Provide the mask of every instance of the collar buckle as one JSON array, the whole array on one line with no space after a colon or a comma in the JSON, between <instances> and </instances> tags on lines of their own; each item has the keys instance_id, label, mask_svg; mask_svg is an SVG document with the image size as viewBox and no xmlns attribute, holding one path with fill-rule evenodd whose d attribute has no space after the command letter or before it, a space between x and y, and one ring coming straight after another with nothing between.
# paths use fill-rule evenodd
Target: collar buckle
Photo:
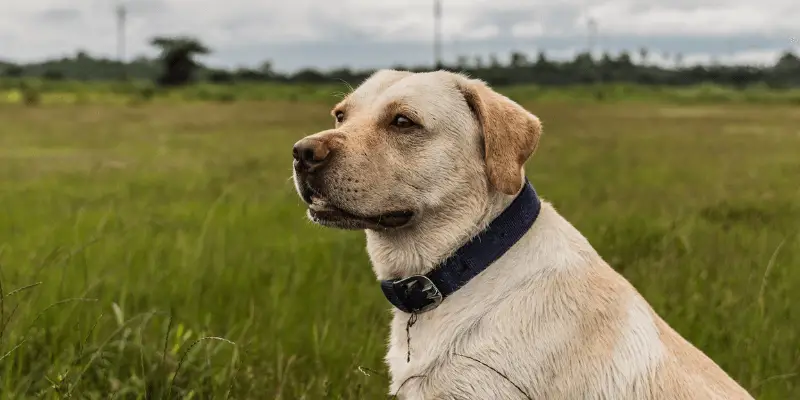
<instances>
[{"instance_id":1,"label":"collar buckle","mask_svg":"<svg viewBox=\"0 0 800 400\"><path fill-rule=\"evenodd\" d=\"M442 303L444 296L431 279L424 275L413 275L393 282L392 286L396 294L407 310L407 312L416 313L423 313L436 308Z\"/></svg>"},{"instance_id":2,"label":"collar buckle","mask_svg":"<svg viewBox=\"0 0 800 400\"><path fill-rule=\"evenodd\" d=\"M482 231L462 246L449 258L425 275L414 275L406 278L381 280L380 285L386 299L398 309L407 313L421 313L432 310L439 306L447 296L452 294L482 272L515 245L534 224L541 210L541 203L534 189L526 177L524 187L511 204Z\"/></svg>"}]
</instances>

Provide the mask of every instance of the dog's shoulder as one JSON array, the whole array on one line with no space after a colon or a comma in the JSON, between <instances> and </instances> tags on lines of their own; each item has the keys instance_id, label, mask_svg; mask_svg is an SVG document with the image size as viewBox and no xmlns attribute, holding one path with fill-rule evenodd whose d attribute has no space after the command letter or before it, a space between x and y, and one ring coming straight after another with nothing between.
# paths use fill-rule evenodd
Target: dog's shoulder
<instances>
[{"instance_id":1,"label":"dog's shoulder","mask_svg":"<svg viewBox=\"0 0 800 400\"><path fill-rule=\"evenodd\" d=\"M395 318L390 360L402 381L411 378L417 382L406 382L409 391L419 391L427 396L440 393L459 398L458 393L475 393L486 389L488 397L502 395L506 398L519 398L524 393L535 398L552 398L601 390L608 364L615 362L621 365L632 362L637 366L624 368L629 375L646 374L652 357L647 344L658 344L658 337L646 304L635 303L635 291L627 282L607 266L583 235L556 212L549 203L543 202L539 217L531 230L505 255L482 274L452 296L429 316L422 317L410 331L412 348L420 358L410 364L404 359L407 351L405 321ZM425 378L409 377L423 374ZM448 377L440 381L437 376Z\"/></svg>"}]
</instances>

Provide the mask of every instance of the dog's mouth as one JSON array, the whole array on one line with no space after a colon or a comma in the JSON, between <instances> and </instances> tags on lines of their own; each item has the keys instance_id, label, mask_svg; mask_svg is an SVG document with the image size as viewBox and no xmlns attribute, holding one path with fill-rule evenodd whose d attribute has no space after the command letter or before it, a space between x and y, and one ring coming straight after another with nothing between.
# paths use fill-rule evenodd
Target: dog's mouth
<instances>
[{"instance_id":1,"label":"dog's mouth","mask_svg":"<svg viewBox=\"0 0 800 400\"><path fill-rule=\"evenodd\" d=\"M351 211L345 210L333 204L326 198L307 186L303 190L302 196L304 200L308 205L308 215L312 221L323 226L345 229L358 230L369 229L378 230L397 229L409 225L414 216L414 212L409 210L393 211L384 213L374 216L368 216L360 215Z\"/></svg>"}]
</instances>

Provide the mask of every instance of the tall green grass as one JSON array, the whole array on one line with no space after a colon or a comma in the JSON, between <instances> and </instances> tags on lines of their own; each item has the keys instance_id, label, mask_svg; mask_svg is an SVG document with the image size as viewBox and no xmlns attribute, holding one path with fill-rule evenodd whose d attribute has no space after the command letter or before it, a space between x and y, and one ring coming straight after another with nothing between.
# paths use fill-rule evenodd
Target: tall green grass
<instances>
[{"instance_id":1,"label":"tall green grass","mask_svg":"<svg viewBox=\"0 0 800 400\"><path fill-rule=\"evenodd\" d=\"M0 105L0 300L0 399L145 398L371 399L388 397L382 361L389 313L368 263L362 234L318 228L306 221L290 180L290 147L299 137L331 126L329 107L335 100L329 93L310 101L294 99L221 103L172 101L136 105L117 104L51 105L45 100L40 106ZM800 398L800 144L800 114L795 107L755 105L582 104L526 99L528 87L508 90L543 119L546 133L527 170L538 191L587 236L605 258L634 284L668 322L709 355L761 400Z\"/></svg>"}]
</instances>

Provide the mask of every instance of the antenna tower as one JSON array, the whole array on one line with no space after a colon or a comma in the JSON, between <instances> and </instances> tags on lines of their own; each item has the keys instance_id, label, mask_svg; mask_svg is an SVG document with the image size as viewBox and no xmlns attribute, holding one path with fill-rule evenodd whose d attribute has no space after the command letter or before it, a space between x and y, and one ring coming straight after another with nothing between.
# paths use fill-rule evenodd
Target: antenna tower
<instances>
[{"instance_id":1,"label":"antenna tower","mask_svg":"<svg viewBox=\"0 0 800 400\"><path fill-rule=\"evenodd\" d=\"M598 28L597 21L592 17L590 17L587 23L588 27L588 32L587 43L588 47L587 50L592 56L594 54L597 38L597 34Z\"/></svg>"},{"instance_id":2,"label":"antenna tower","mask_svg":"<svg viewBox=\"0 0 800 400\"><path fill-rule=\"evenodd\" d=\"M127 15L127 11L125 5L121 2L119 2L116 7L117 29L117 54L119 62L124 63L125 61L125 48L126 42L125 31L125 27Z\"/></svg>"},{"instance_id":3,"label":"antenna tower","mask_svg":"<svg viewBox=\"0 0 800 400\"><path fill-rule=\"evenodd\" d=\"M441 68L442 64L441 53L441 23L442 13L441 0L434 0L434 45L433 49L435 66L436 69Z\"/></svg>"}]
</instances>

